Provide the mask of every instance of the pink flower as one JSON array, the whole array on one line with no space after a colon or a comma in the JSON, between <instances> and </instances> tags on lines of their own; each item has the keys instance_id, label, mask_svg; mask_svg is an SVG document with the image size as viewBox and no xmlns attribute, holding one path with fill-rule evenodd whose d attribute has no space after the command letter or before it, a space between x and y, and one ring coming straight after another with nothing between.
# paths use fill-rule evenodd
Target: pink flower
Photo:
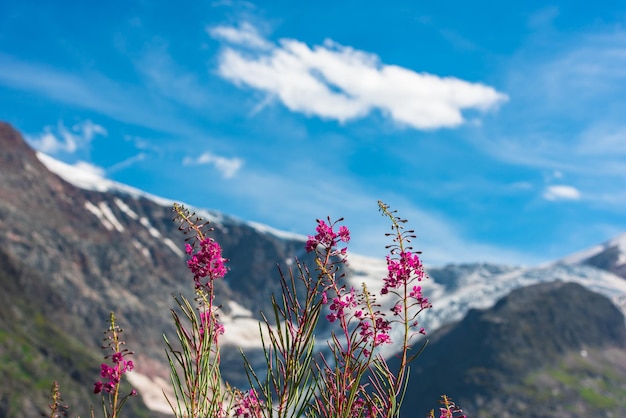
<instances>
[{"instance_id":1,"label":"pink flower","mask_svg":"<svg viewBox=\"0 0 626 418\"><path fill-rule=\"evenodd\" d=\"M113 363L119 363L123 360L123 356L122 353L118 352L117 352L113 354L111 359Z\"/></svg>"},{"instance_id":2,"label":"pink flower","mask_svg":"<svg viewBox=\"0 0 626 418\"><path fill-rule=\"evenodd\" d=\"M349 229L345 226L340 226L338 234L340 238L341 241L347 243L350 241L350 233Z\"/></svg>"},{"instance_id":3,"label":"pink flower","mask_svg":"<svg viewBox=\"0 0 626 418\"><path fill-rule=\"evenodd\" d=\"M193 250L189 244L186 245L186 252L192 256L187 262L188 267L194 275L194 279L197 288L205 286L211 288L213 280L223 278L227 272L225 264L228 260L222 257L222 250L219 244L210 238L200 241L200 248L197 253L192 254ZM206 278L210 279L206 283L202 283L202 278Z\"/></svg>"},{"instance_id":4,"label":"pink flower","mask_svg":"<svg viewBox=\"0 0 626 418\"><path fill-rule=\"evenodd\" d=\"M382 295L389 293L389 289L397 289L412 281L414 279L421 281L424 276L423 266L417 254L414 254L409 251L404 251L400 253L399 258L392 258L391 256L387 256L388 275L384 279L384 285L381 291Z\"/></svg>"},{"instance_id":5,"label":"pink flower","mask_svg":"<svg viewBox=\"0 0 626 418\"><path fill-rule=\"evenodd\" d=\"M329 224L322 220L317 220L316 234L313 236L309 235L304 249L308 252L312 252L316 250L318 246L321 246L332 255L335 256L340 254L345 255L347 251L347 248L343 248L338 251L336 248L339 241L347 243L350 239L350 234L349 229L345 226L339 227L338 233L332 230L335 223Z\"/></svg>"},{"instance_id":6,"label":"pink flower","mask_svg":"<svg viewBox=\"0 0 626 418\"><path fill-rule=\"evenodd\" d=\"M402 312L403 308L404 307L400 304L396 304L391 310L394 314L394 315L398 315Z\"/></svg>"},{"instance_id":7,"label":"pink flower","mask_svg":"<svg viewBox=\"0 0 626 418\"><path fill-rule=\"evenodd\" d=\"M98 381L94 383L94 388L93 392L94 394L98 394L102 391L103 387L103 383L100 381Z\"/></svg>"},{"instance_id":8,"label":"pink flower","mask_svg":"<svg viewBox=\"0 0 626 418\"><path fill-rule=\"evenodd\" d=\"M233 408L235 413L236 418L237 417L249 418L253 417L260 416L260 407L263 402L259 400L253 388L250 391L245 392L243 396L240 396Z\"/></svg>"}]
</instances>

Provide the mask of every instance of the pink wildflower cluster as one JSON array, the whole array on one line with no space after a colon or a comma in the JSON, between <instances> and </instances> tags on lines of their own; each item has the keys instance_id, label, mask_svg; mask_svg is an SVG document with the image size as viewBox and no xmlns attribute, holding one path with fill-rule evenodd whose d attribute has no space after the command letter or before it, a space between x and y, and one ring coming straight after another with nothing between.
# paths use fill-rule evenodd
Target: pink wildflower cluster
<instances>
[{"instance_id":1,"label":"pink wildflower cluster","mask_svg":"<svg viewBox=\"0 0 626 418\"><path fill-rule=\"evenodd\" d=\"M425 277L424 268L419 256L406 249L399 251L399 255L393 251L387 257L387 263L388 275L383 279L384 284L381 290L382 296L391 292L398 294L398 289L404 289L407 306L402 303L397 303L391 310L395 316L400 316L404 315L405 305L409 308L418 306L418 313L425 309L430 309L432 306L428 299L423 295L421 286L412 284L416 281L421 282ZM417 327L419 322L413 321L410 327ZM425 328L420 328L418 332L422 334L426 333ZM418 315L415 313L413 319Z\"/></svg>"},{"instance_id":2,"label":"pink wildflower cluster","mask_svg":"<svg viewBox=\"0 0 626 418\"><path fill-rule=\"evenodd\" d=\"M389 333L391 329L390 323L383 318L384 314L379 311L371 312L367 307L365 294L357 294L353 287L347 293L344 286L338 284L335 275L336 270L328 269L327 282L327 289L333 289L336 296L329 300L326 290L322 294L322 303L328 306L330 313L326 315L326 319L332 323L339 319L347 337L349 333L346 325L353 319L358 320L362 342L371 342L374 347L384 343L392 343ZM308 237L305 249L309 252L318 250L318 246L322 248L321 254L328 263L331 256L341 255L344 259L348 248L337 249L340 242L350 242L350 230L345 226L340 226L337 233L333 230L334 226L343 219L331 222L329 217L328 222L317 220L316 235ZM352 314L351 319L346 317L349 310ZM363 350L368 354L368 349Z\"/></svg>"},{"instance_id":3,"label":"pink wildflower cluster","mask_svg":"<svg viewBox=\"0 0 626 418\"><path fill-rule=\"evenodd\" d=\"M352 416L362 418L370 418L378 416L379 411L375 405L369 404L362 398L357 398L353 405Z\"/></svg>"},{"instance_id":4,"label":"pink wildflower cluster","mask_svg":"<svg viewBox=\"0 0 626 418\"><path fill-rule=\"evenodd\" d=\"M126 373L134 369L134 365L132 361L125 358L134 353L123 347L126 343L120 339L121 334L123 331L116 323L115 315L111 311L109 319L109 327L105 332L106 337L103 340L107 343L101 348L111 350L113 354L105 356L105 359L110 358L112 364L101 363L100 377L104 380L95 381L94 386L94 394L104 393L108 394L110 410L117 416L115 411L119 412L129 396L134 396L138 393L134 389L128 394L118 404L118 395L122 376Z\"/></svg>"},{"instance_id":5,"label":"pink wildflower cluster","mask_svg":"<svg viewBox=\"0 0 626 418\"><path fill-rule=\"evenodd\" d=\"M206 238L200 241L200 248L194 255L193 248L189 243L184 246L187 254L192 256L187 262L188 267L194 275L194 280L197 288L204 287L212 287L212 280L223 278L227 271L225 264L228 260L222 257L222 250L219 244L210 238ZM204 284L202 281L203 278L209 278Z\"/></svg>"},{"instance_id":6,"label":"pink wildflower cluster","mask_svg":"<svg viewBox=\"0 0 626 418\"><path fill-rule=\"evenodd\" d=\"M355 290L354 288L351 288L350 292L342 295L340 294L336 297L332 299L332 301L329 306L330 312L326 317L329 322L334 322L345 314L345 309L355 308L357 305ZM322 300L325 305L327 302L327 298L325 292L322 299Z\"/></svg>"},{"instance_id":7,"label":"pink wildflower cluster","mask_svg":"<svg viewBox=\"0 0 626 418\"><path fill-rule=\"evenodd\" d=\"M371 320L362 320L359 325L360 329L360 333L366 340L373 341L373 345L376 346L383 344L388 344L392 343L391 337L388 335L391 328L389 321L385 320L382 316L372 318Z\"/></svg>"},{"instance_id":8,"label":"pink wildflower cluster","mask_svg":"<svg viewBox=\"0 0 626 418\"><path fill-rule=\"evenodd\" d=\"M233 408L235 417L250 418L254 417L261 416L261 407L263 402L259 400L254 389L250 389L252 390L246 391L243 395L239 395L235 405Z\"/></svg>"},{"instance_id":9,"label":"pink wildflower cluster","mask_svg":"<svg viewBox=\"0 0 626 418\"><path fill-rule=\"evenodd\" d=\"M334 223L330 223L330 219L328 219L329 224L322 220L317 220L318 225L316 228L316 235L313 236L309 236L305 246L306 252L312 252L316 250L319 245L326 249L334 248L335 250L330 253L329 256L345 255L347 251L347 247L340 249L335 249L340 241L346 243L350 242L350 233L347 227L343 226L340 226L338 232L333 231L333 227L335 223L342 221L342 219L340 219Z\"/></svg>"},{"instance_id":10,"label":"pink wildflower cluster","mask_svg":"<svg viewBox=\"0 0 626 418\"><path fill-rule=\"evenodd\" d=\"M128 371L132 371L134 367L132 360L125 360L124 357L126 354L130 354L130 352L120 353L122 352L116 352L110 357L113 365L112 367L105 363L101 364L101 369L100 376L107 381L98 381L94 383L94 394L97 394L101 392L110 393L114 391L116 386L120 384L122 375ZM133 395L137 393L133 389Z\"/></svg>"},{"instance_id":11,"label":"pink wildflower cluster","mask_svg":"<svg viewBox=\"0 0 626 418\"><path fill-rule=\"evenodd\" d=\"M415 300L415 303L422 309L428 309L432 307L432 305L427 298L423 296L421 286L413 286L413 288L409 294L410 298Z\"/></svg>"},{"instance_id":12,"label":"pink wildflower cluster","mask_svg":"<svg viewBox=\"0 0 626 418\"><path fill-rule=\"evenodd\" d=\"M414 279L421 281L424 277L424 272L422 263L418 255L408 251L402 251L398 257L387 256L387 261L388 275L384 279L384 285L381 291L382 295L389 293L389 289L398 289Z\"/></svg>"}]
</instances>

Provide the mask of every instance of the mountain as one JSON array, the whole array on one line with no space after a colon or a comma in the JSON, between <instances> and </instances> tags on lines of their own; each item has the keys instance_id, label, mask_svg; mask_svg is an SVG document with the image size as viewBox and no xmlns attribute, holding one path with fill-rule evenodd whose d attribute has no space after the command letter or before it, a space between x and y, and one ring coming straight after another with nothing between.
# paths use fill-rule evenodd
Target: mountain
<instances>
[{"instance_id":1,"label":"mountain","mask_svg":"<svg viewBox=\"0 0 626 418\"><path fill-rule=\"evenodd\" d=\"M432 406L429 401L444 393L452 397L468 416L483 417L557 417L626 416L626 400L623 395L626 390L626 330L624 315L606 298L575 283L551 282L516 289L487 310L473 309L459 322L437 330L431 336L429 345L415 362L412 369L408 392L420 396L408 396L403 406L404 416L424 416Z\"/></svg>"},{"instance_id":2,"label":"mountain","mask_svg":"<svg viewBox=\"0 0 626 418\"><path fill-rule=\"evenodd\" d=\"M575 265L587 265L611 272L625 279L626 279L626 232L604 243L586 250L577 253L558 261L557 263Z\"/></svg>"},{"instance_id":3,"label":"mountain","mask_svg":"<svg viewBox=\"0 0 626 418\"><path fill-rule=\"evenodd\" d=\"M2 367L23 370L31 369L32 357L8 346L14 343L7 336L16 325L31 326L22 323L23 317L46 322L34 351L50 350L45 354L51 362L58 357L71 355L63 352L63 343L46 349L47 340L65 336L73 340L71 347L81 347L95 359L101 356L99 348L109 312L114 310L124 330L128 347L135 352L136 370L128 375L150 408L159 411L170 411L162 399L162 387L167 387L169 374L162 335L175 336L169 311L174 305L172 296L181 293L193 296L193 280L186 268L183 235L173 221L171 202L101 179L93 178L31 150L18 133L7 124L0 125L0 249L7 262L2 285L14 291L4 294L10 303L4 306L5 313L0 335L0 352L7 361ZM223 247L225 256L231 260L231 271L217 287L217 299L224 302L222 318L229 332L224 336L222 355L227 361L224 372L229 381L239 384L246 381L239 366L241 361L238 349L233 344L246 346L251 350L258 349L258 311L269 309L270 295L280 289L276 276L276 262L299 257L304 258L304 239L255 224L249 224L212 211L198 211L199 216L212 221L213 235ZM48 385L24 371L24 381L29 381L43 396L34 396L5 384L0 401L11 406L3 416L34 416L36 407L45 407L47 387L58 375L50 375ZM98 377L99 362L94 361L95 371L90 375L86 371L71 378L88 392ZM49 170L49 166L82 186L77 187ZM227 367L229 359L238 366Z\"/></svg>"},{"instance_id":4,"label":"mountain","mask_svg":"<svg viewBox=\"0 0 626 418\"><path fill-rule=\"evenodd\" d=\"M89 391L98 377L101 337L110 311L114 311L124 329L128 347L135 352L136 370L128 374L131 384L138 389L143 400L129 416L156 415L170 412L161 392L168 389L169 373L161 334L175 335L168 310L175 305L171 296L182 293L191 296L193 284L185 265L184 238L173 221L172 202L91 174L33 151L12 127L0 122L0 284L6 290L0 312L0 376L11 377L0 393L0 416L22 417L33 416L48 403L45 392L54 378L62 382L61 390L74 407L72 414L88 415L78 407L97 400ZM200 216L211 221L214 236L222 246L232 268L224 280L218 284L216 298L224 307L220 318L225 324L226 332L221 340L224 375L231 384L246 385L238 347L242 347L252 358L261 360L258 332L259 310L269 311L270 294L279 291L276 262L287 266L294 257L308 260L303 248L306 238L235 218L216 211L195 209ZM424 283L424 288L434 307L419 319L430 335L442 327L462 319L473 309L487 309L514 290L539 283L556 281L575 282L603 295L621 309L626 311L626 281L610 263L560 262L538 267L524 267L487 264L463 264L428 269L431 279ZM364 281L372 291L379 290L387 270L384 260L349 254L349 280L356 288ZM46 371L43 363L55 368ZM328 330L320 330L322 340Z\"/></svg>"}]
</instances>

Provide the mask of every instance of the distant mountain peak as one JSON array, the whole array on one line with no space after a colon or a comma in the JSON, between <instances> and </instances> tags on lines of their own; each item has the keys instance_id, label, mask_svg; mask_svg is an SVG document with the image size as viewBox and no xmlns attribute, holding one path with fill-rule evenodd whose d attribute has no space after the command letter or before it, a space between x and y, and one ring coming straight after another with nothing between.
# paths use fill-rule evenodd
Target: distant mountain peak
<instances>
[{"instance_id":1,"label":"distant mountain peak","mask_svg":"<svg viewBox=\"0 0 626 418\"><path fill-rule=\"evenodd\" d=\"M626 232L619 235L601 244L568 256L556 262L555 264L568 264L566 265L581 264L588 265L608 271L626 279Z\"/></svg>"},{"instance_id":2,"label":"distant mountain peak","mask_svg":"<svg viewBox=\"0 0 626 418\"><path fill-rule=\"evenodd\" d=\"M25 169L32 175L38 172L40 174L45 171L42 165L36 157L36 153L24 140L21 134L9 124L0 121L0 164L6 172L20 172Z\"/></svg>"},{"instance_id":3,"label":"distant mountain peak","mask_svg":"<svg viewBox=\"0 0 626 418\"><path fill-rule=\"evenodd\" d=\"M35 153L22 138L21 134L8 123L0 121L0 136L2 139L2 147L0 147L0 160L7 162L11 160L15 160L17 156L30 158L33 159Z\"/></svg>"}]
</instances>

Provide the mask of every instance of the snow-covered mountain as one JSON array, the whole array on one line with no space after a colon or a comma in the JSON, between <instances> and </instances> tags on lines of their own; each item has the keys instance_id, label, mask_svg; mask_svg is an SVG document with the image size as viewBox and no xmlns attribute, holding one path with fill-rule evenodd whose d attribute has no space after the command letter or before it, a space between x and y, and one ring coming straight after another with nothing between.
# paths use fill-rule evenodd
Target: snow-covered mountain
<instances>
[{"instance_id":1,"label":"snow-covered mountain","mask_svg":"<svg viewBox=\"0 0 626 418\"><path fill-rule=\"evenodd\" d=\"M514 289L538 283L555 281L576 282L611 299L626 315L626 232L618 237L592 248L540 267L522 267L488 264L454 264L441 268L428 269L432 281L424 286L434 306L432 310L424 314L423 323L428 330L434 330L443 325L461 319L470 308L486 308L491 306L500 298ZM106 193L120 193L147 198L160 205L170 207L174 202L101 177L76 167L62 163L42 153L38 153L37 157L48 169L79 188ZM350 254L351 284L358 289L363 281L369 289L379 291L387 271L385 260ZM237 222L250 226L261 233L269 233L279 238L304 242L306 237L276 229L259 223L239 220L217 212L205 209L193 208L198 213L216 223ZM254 345L247 330L257 330L256 320L237 323L233 321L234 329L247 329L241 340L237 335L226 338L234 344ZM106 213L94 211L106 223ZM250 312L231 302L238 312ZM253 317L249 314L235 316L240 320ZM618 276L621 271L625 276Z\"/></svg>"},{"instance_id":2,"label":"snow-covered mountain","mask_svg":"<svg viewBox=\"0 0 626 418\"><path fill-rule=\"evenodd\" d=\"M623 233L601 244L574 254L556 262L555 264L582 265L587 265L599 268L603 270L609 271L625 279L626 279L626 233Z\"/></svg>"},{"instance_id":3,"label":"snow-covered mountain","mask_svg":"<svg viewBox=\"0 0 626 418\"><path fill-rule=\"evenodd\" d=\"M520 267L477 263L475 264L450 265L440 268L432 268L428 270L430 280L423 284L424 292L433 305L432 309L424 312L421 316L420 323L428 332L432 332L445 325L461 320L470 309L484 309L492 307L499 299L516 289L540 283L559 281L579 283L587 288L608 298L626 315L626 279L608 271L582 263L558 263L540 267ZM351 255L350 266L353 272L351 279L355 286L364 280L370 289L380 289L380 278L386 274L386 265L384 261ZM392 306L387 302L387 309Z\"/></svg>"},{"instance_id":4,"label":"snow-covered mountain","mask_svg":"<svg viewBox=\"0 0 626 418\"><path fill-rule=\"evenodd\" d=\"M460 319L469 308L485 308L491 306L501 297L516 288L538 283L555 281L576 282L611 299L621 309L626 309L626 232L606 242L564 258L538 267L521 267L480 263L472 264L453 264L440 268L432 268L428 270L432 282L425 284L430 298L435 304L426 322L433 330L446 323ZM77 167L68 165L41 153L37 153L38 159L52 172L79 188L106 193L125 194L135 197L144 197L162 206L171 207L174 202L107 179ZM373 290L379 290L387 270L385 260L350 254L351 283L358 288L363 281ZM214 210L191 208L197 213L215 223L239 222L253 228L260 233L267 233L283 239L306 242L305 236L279 230L256 222L239 220ZM92 210L106 225L108 211Z\"/></svg>"}]
</instances>

